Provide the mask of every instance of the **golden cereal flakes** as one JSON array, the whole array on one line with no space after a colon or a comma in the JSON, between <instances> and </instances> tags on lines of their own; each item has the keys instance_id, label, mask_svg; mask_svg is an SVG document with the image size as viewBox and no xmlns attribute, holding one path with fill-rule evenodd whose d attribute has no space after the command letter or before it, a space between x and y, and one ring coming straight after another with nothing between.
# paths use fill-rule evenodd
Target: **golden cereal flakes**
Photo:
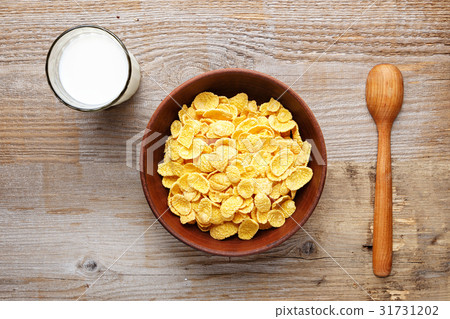
<instances>
[{"instance_id":1,"label":"golden cereal flakes","mask_svg":"<svg viewBox=\"0 0 450 319\"><path fill-rule=\"evenodd\" d=\"M240 240L250 240L261 230L282 227L287 219L296 211L294 196L298 190L311 180L313 172L307 165L310 157L311 145L300 137L298 124L293 120L291 112L274 99L259 105L244 93L240 93L233 97L219 96L211 92L202 92L196 96L188 108L185 104L178 114L180 118L171 123L170 129L171 135L166 142L164 161L158 165L158 172L162 177L163 186L169 189L168 205L172 213L179 216L181 224L196 224L201 231L208 232L213 239L223 240L237 234Z\"/></svg>"}]
</instances>

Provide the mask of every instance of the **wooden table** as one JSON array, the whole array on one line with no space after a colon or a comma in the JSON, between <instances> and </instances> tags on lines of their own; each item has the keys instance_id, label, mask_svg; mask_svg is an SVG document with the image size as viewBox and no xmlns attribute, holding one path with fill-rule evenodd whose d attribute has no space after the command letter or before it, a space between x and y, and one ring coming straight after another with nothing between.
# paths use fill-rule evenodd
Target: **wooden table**
<instances>
[{"instance_id":1,"label":"wooden table","mask_svg":"<svg viewBox=\"0 0 450 319\"><path fill-rule=\"evenodd\" d=\"M448 1L318 1L256 1L240 4L234 1L61 1L3 0L0 5L0 281L0 299L78 299L181 299L222 300L234 299L337 300L388 300L449 299L449 154L450 84L449 29L450 5ZM291 85L305 99L320 123L327 143L329 170L324 192L317 208L305 227L320 247L302 230L280 246L266 253L243 258L230 258L208 255L182 244L157 223L147 232L142 234L155 219L144 198L137 169L126 166L126 142L141 132L155 109L166 94L187 79L206 71L226 67L242 67L267 73ZM102 25L119 35L139 61L143 71L140 89L130 101L104 112L90 114L73 111L59 103L47 85L44 68L47 51L53 40L68 27L86 23ZM392 130L394 236L394 258L392 275L387 278L374 278L371 267L371 246L377 135L375 126L366 108L364 95L366 75L374 65L383 62L396 64L404 75L405 95L403 108Z\"/></svg>"}]
</instances>

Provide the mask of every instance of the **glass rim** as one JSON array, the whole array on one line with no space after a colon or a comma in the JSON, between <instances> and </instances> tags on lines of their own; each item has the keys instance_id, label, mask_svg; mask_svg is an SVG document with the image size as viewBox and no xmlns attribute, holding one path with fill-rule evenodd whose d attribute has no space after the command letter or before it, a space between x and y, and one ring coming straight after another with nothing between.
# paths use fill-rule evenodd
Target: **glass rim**
<instances>
[{"instance_id":1,"label":"glass rim","mask_svg":"<svg viewBox=\"0 0 450 319\"><path fill-rule=\"evenodd\" d=\"M131 80L132 66L131 58L129 53L126 47L119 37L111 31L103 27L96 25L87 24L83 24L68 29L61 33L53 42L48 51L46 59L45 69L46 73L47 81L51 89L55 95L58 99L60 101L67 106L72 109L84 112L93 112L103 110L108 108L114 105L125 93L129 85ZM107 33L113 37L119 44L124 51L126 55L128 66L128 75L127 80L122 90L115 99L109 102L105 105L95 108L90 109L82 108L73 105L67 102L57 93L52 84L50 78L48 69L49 67L49 59L54 47L62 37L71 32L77 29L81 29L82 28L92 28L101 30Z\"/></svg>"}]
</instances>

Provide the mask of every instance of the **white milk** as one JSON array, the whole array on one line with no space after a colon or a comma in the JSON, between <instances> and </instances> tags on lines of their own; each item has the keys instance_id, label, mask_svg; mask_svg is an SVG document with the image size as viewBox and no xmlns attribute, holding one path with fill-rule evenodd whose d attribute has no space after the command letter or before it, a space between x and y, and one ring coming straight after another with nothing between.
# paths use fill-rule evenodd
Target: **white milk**
<instances>
[{"instance_id":1,"label":"white milk","mask_svg":"<svg viewBox=\"0 0 450 319\"><path fill-rule=\"evenodd\" d=\"M76 100L93 108L110 103L120 95L126 84L129 72L129 66L126 54L122 46L111 36L106 33L89 33L81 34L73 38L62 51L61 57L59 63L59 75L60 81L65 91Z\"/></svg>"}]
</instances>

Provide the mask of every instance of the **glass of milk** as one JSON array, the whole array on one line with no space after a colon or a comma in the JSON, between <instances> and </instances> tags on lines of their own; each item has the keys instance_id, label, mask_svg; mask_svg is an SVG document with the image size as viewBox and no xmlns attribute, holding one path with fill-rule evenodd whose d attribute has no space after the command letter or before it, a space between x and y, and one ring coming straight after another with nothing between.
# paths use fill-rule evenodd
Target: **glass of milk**
<instances>
[{"instance_id":1,"label":"glass of milk","mask_svg":"<svg viewBox=\"0 0 450 319\"><path fill-rule=\"evenodd\" d=\"M99 111L126 101L136 92L140 82L140 70L138 62L116 35L107 29L93 25L82 25L70 29L64 32L54 41L47 55L46 68L47 78L51 88L59 99L68 106L79 111Z\"/></svg>"}]
</instances>

